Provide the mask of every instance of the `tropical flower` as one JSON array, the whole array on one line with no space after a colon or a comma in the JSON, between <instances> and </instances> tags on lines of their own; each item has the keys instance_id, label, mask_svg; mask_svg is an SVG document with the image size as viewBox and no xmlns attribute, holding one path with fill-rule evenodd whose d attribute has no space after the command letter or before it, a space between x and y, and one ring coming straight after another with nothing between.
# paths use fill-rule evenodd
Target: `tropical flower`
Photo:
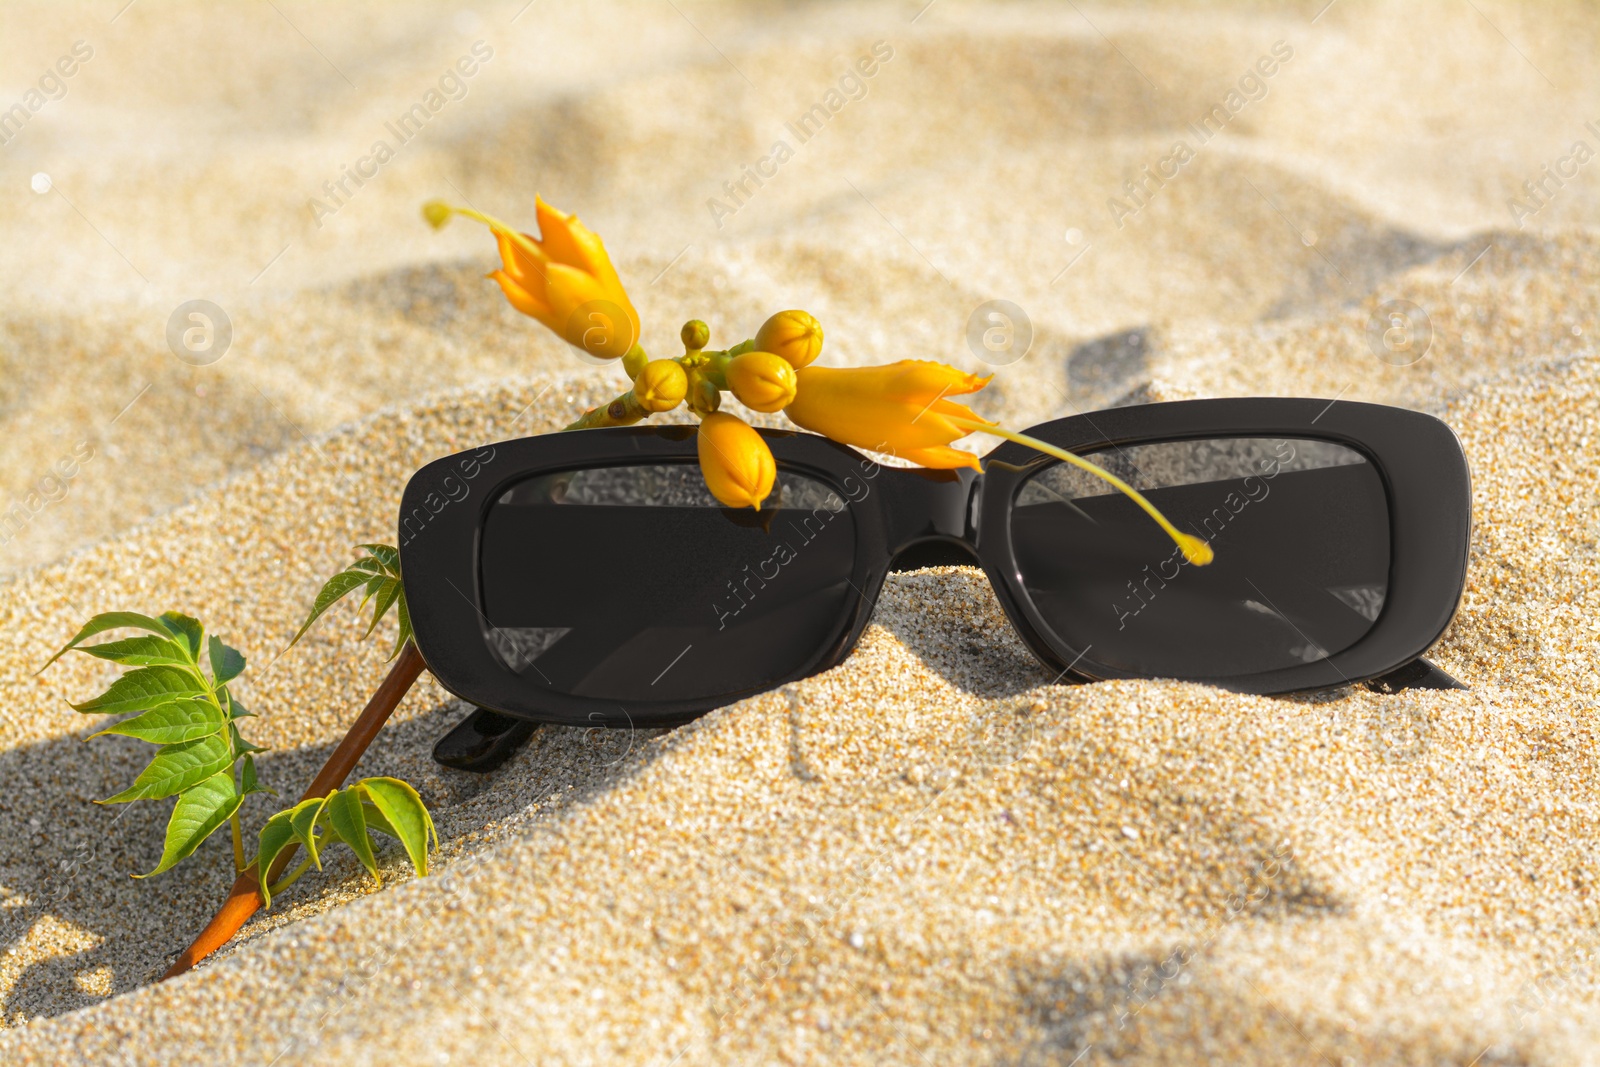
<instances>
[{"instance_id":1,"label":"tropical flower","mask_svg":"<svg viewBox=\"0 0 1600 1067\"><path fill-rule=\"evenodd\" d=\"M710 492L720 503L733 508L751 507L759 510L761 503L770 494L776 475L775 461L769 448L758 432L736 416L718 411L704 415L697 436L697 450L703 476Z\"/></svg>"},{"instance_id":2,"label":"tropical flower","mask_svg":"<svg viewBox=\"0 0 1600 1067\"><path fill-rule=\"evenodd\" d=\"M769 413L781 410L795 399L797 386L796 371L790 363L775 354L764 351L749 351L736 356L728 361L724 373L728 387L741 402L754 411Z\"/></svg>"},{"instance_id":3,"label":"tropical flower","mask_svg":"<svg viewBox=\"0 0 1600 1067\"><path fill-rule=\"evenodd\" d=\"M487 275L500 285L511 306L544 324L560 337L594 357L605 359L623 358L638 342L641 322L598 236L575 217L562 213L536 197L536 215L540 231L538 240L478 211L433 200L423 207L424 217L437 228L456 213L488 224L498 243L503 268Z\"/></svg>"},{"instance_id":4,"label":"tropical flower","mask_svg":"<svg viewBox=\"0 0 1600 1067\"><path fill-rule=\"evenodd\" d=\"M806 366L816 359L821 350L824 338L822 327L816 318L804 310L785 310L772 315L760 328L755 339L755 349L779 355L797 370Z\"/></svg>"},{"instance_id":5,"label":"tropical flower","mask_svg":"<svg viewBox=\"0 0 1600 1067\"><path fill-rule=\"evenodd\" d=\"M904 360L881 366L853 368L804 367L796 372L798 386L795 398L784 410L792 422L839 442L874 451L885 452L930 468L980 467L976 454L950 447L952 441L993 424L945 397L972 393L982 388L990 379L932 361Z\"/></svg>"},{"instance_id":6,"label":"tropical flower","mask_svg":"<svg viewBox=\"0 0 1600 1067\"><path fill-rule=\"evenodd\" d=\"M815 317L797 308L779 312L766 319L755 337L719 352L705 352L710 333L705 322L691 319L680 332L686 352L680 359L651 361L638 343L639 320L597 234L538 199L536 205L541 237L537 240L477 211L434 201L424 204L423 215L436 229L457 213L485 222L496 236L503 266L491 274L512 304L592 356L621 360L633 387L612 402L587 411L566 429L630 425L651 414L670 411L684 401L702 420L697 440L702 473L712 495L725 506L758 508L775 484L775 461L761 435L737 417L719 412L722 389L731 390L748 408L763 412L785 411L795 424L843 444L890 454L929 468L981 467L978 456L951 445L972 432L985 432L1028 446L1103 479L1141 508L1171 537L1191 563L1204 566L1213 559L1212 549L1200 538L1180 531L1135 488L1088 460L1048 442L1008 429L947 398L980 391L990 379L932 361L905 360L877 367L831 368L811 366L823 347L823 331Z\"/></svg>"},{"instance_id":7,"label":"tropical flower","mask_svg":"<svg viewBox=\"0 0 1600 1067\"><path fill-rule=\"evenodd\" d=\"M892 454L934 469L966 466L981 470L977 455L948 446L955 440L972 432L985 432L1023 444L1097 476L1130 498L1172 538L1189 562L1202 566L1212 561L1214 551L1200 538L1180 531L1137 490L1103 468L1064 449L977 416L972 410L945 397L974 393L990 380L937 362L904 360L883 366L845 369L807 367L797 371L798 392L784 412L798 425L845 444Z\"/></svg>"}]
</instances>

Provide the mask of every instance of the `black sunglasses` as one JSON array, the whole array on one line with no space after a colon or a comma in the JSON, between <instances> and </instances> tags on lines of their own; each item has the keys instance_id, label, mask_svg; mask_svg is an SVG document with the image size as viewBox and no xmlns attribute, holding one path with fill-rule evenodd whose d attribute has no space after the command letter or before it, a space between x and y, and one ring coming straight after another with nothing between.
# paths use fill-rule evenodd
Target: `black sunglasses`
<instances>
[{"instance_id":1,"label":"black sunglasses","mask_svg":"<svg viewBox=\"0 0 1600 1067\"><path fill-rule=\"evenodd\" d=\"M1049 422L1026 432L1093 460L1139 489L1178 527L1210 543L1215 561L1196 567L1132 500L1076 468L1012 442L983 458L983 473L893 468L815 434L762 430L778 464L778 484L760 512L722 508L703 487L692 426L647 426L539 435L440 459L417 471L404 492L399 527L402 570L417 647L438 682L480 709L441 740L434 754L445 765L484 771L501 761L540 723L617 727L663 727L839 664L859 641L887 572L943 564L980 564L1021 639L1061 681L1157 677L1201 681L1241 692L1271 694L1365 682L1383 689L1461 686L1420 657L1450 623L1464 586L1470 534L1470 476L1456 434L1437 418L1404 409L1324 400L1249 398L1129 406Z\"/></svg>"}]
</instances>

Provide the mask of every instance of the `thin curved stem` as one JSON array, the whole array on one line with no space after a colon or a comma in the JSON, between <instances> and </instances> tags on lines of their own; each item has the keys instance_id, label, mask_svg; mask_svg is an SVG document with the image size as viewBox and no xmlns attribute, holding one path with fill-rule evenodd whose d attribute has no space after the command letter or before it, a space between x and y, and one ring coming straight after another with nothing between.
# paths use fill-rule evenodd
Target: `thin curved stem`
<instances>
[{"instance_id":1,"label":"thin curved stem","mask_svg":"<svg viewBox=\"0 0 1600 1067\"><path fill-rule=\"evenodd\" d=\"M300 876L306 872L313 862L313 857L308 855L289 873L269 888L269 894L273 896L277 895L294 883Z\"/></svg>"},{"instance_id":2,"label":"thin curved stem","mask_svg":"<svg viewBox=\"0 0 1600 1067\"><path fill-rule=\"evenodd\" d=\"M499 219L471 208L450 205L449 209L452 213L475 219L490 227L491 231L503 233L521 247L533 257L536 263L542 264L546 258L545 253L527 236Z\"/></svg>"},{"instance_id":3,"label":"thin curved stem","mask_svg":"<svg viewBox=\"0 0 1600 1067\"><path fill-rule=\"evenodd\" d=\"M1190 563L1200 566L1208 564L1214 559L1214 552L1204 540L1179 530L1142 494L1117 476L1080 456L1031 436L1006 429L998 425L945 414L946 421L974 431L993 434L1045 453L1079 468L1109 484L1127 496L1150 516L1172 539Z\"/></svg>"}]
</instances>

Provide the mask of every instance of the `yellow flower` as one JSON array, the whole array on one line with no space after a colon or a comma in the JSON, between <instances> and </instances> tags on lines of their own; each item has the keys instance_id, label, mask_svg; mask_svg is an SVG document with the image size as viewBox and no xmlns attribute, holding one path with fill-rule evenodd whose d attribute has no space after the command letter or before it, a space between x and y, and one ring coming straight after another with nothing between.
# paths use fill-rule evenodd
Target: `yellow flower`
<instances>
[{"instance_id":1,"label":"yellow flower","mask_svg":"<svg viewBox=\"0 0 1600 1067\"><path fill-rule=\"evenodd\" d=\"M930 468L979 467L977 455L948 446L973 430L952 420L956 418L992 426L966 407L944 398L976 392L990 380L937 362L904 360L889 365L855 368L805 367L797 371L797 391L794 400L783 410L794 423L841 443L891 454Z\"/></svg>"},{"instance_id":2,"label":"yellow flower","mask_svg":"<svg viewBox=\"0 0 1600 1067\"><path fill-rule=\"evenodd\" d=\"M736 416L719 412L706 415L700 425L697 437L698 456L704 479L712 495L723 505L734 508L749 507L757 509L771 491L776 475L775 461L767 444L755 430Z\"/></svg>"},{"instance_id":3,"label":"yellow flower","mask_svg":"<svg viewBox=\"0 0 1600 1067\"><path fill-rule=\"evenodd\" d=\"M511 306L545 325L560 337L594 357L605 359L623 358L638 342L641 323L598 236L578 221L536 198L536 215L541 235L538 240L480 212L433 201L424 205L423 215L432 226L440 227L455 213L487 223L496 237L503 266L487 276L499 283Z\"/></svg>"},{"instance_id":4,"label":"yellow flower","mask_svg":"<svg viewBox=\"0 0 1600 1067\"><path fill-rule=\"evenodd\" d=\"M817 319L803 310L786 310L772 315L759 329L755 339L756 349L777 354L797 370L808 365L819 355L823 342L823 331Z\"/></svg>"},{"instance_id":5,"label":"yellow flower","mask_svg":"<svg viewBox=\"0 0 1600 1067\"><path fill-rule=\"evenodd\" d=\"M796 371L792 365L772 352L752 351L738 355L729 361L725 369L725 377L728 387L743 404L755 411L769 413L781 410L795 398L797 385Z\"/></svg>"},{"instance_id":6,"label":"yellow flower","mask_svg":"<svg viewBox=\"0 0 1600 1067\"><path fill-rule=\"evenodd\" d=\"M1190 562L1203 567L1213 560L1213 551L1203 539L1180 531L1136 489L1092 462L1039 439L1003 427L944 397L974 393L990 380L937 362L904 360L890 365L846 369L807 367L797 371L797 397L783 410L794 423L844 444L891 454L931 468L982 467L974 454L949 447L951 442L971 432L986 432L1021 443L1095 475L1125 494L1170 536Z\"/></svg>"},{"instance_id":7,"label":"yellow flower","mask_svg":"<svg viewBox=\"0 0 1600 1067\"><path fill-rule=\"evenodd\" d=\"M670 359L659 359L648 362L635 380L633 388L634 397L644 410L655 413L670 411L683 401L688 391L688 382L685 370L679 363Z\"/></svg>"}]
</instances>

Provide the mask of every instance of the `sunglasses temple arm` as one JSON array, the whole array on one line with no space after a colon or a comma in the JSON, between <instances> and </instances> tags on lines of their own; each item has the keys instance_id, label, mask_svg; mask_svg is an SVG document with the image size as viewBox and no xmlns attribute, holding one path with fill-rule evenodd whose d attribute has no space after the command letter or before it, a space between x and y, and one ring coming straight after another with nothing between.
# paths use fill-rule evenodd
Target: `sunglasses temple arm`
<instances>
[{"instance_id":1,"label":"sunglasses temple arm","mask_svg":"<svg viewBox=\"0 0 1600 1067\"><path fill-rule=\"evenodd\" d=\"M1424 689L1465 690L1469 688L1425 658L1420 657L1383 675L1369 680L1365 683L1369 688L1382 693L1390 694L1410 689Z\"/></svg>"},{"instance_id":2,"label":"sunglasses temple arm","mask_svg":"<svg viewBox=\"0 0 1600 1067\"><path fill-rule=\"evenodd\" d=\"M372 741L426 666L422 656L413 642L407 641L389 673L300 799L325 796L342 785ZM262 904L257 871L252 867L239 875L222 907L208 925L162 976L163 980L183 973L228 942ZM268 884L281 875L293 856L296 846L291 845L280 853L268 873Z\"/></svg>"}]
</instances>

